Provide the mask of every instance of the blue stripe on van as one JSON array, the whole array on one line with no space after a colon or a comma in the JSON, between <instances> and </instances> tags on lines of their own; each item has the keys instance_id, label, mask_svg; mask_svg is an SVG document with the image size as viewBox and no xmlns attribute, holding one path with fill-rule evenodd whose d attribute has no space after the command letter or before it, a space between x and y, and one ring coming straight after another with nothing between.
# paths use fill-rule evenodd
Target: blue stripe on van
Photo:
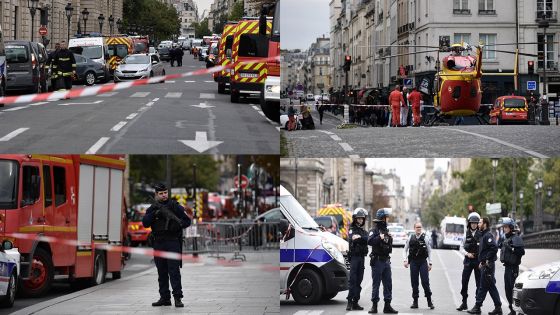
<instances>
[{"instance_id":1,"label":"blue stripe on van","mask_svg":"<svg viewBox=\"0 0 560 315\"><path fill-rule=\"evenodd\" d=\"M331 261L332 257L328 253L327 251L321 248L314 249L316 250L308 249L280 249L280 262L318 262L325 263Z\"/></svg>"}]
</instances>

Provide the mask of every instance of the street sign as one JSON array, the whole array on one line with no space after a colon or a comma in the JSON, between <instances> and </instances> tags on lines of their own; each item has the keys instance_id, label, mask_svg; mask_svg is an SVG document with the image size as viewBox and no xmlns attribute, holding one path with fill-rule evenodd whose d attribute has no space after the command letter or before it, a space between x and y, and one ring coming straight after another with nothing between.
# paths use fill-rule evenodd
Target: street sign
<instances>
[{"instance_id":1,"label":"street sign","mask_svg":"<svg viewBox=\"0 0 560 315\"><path fill-rule=\"evenodd\" d=\"M403 80L403 85L406 87L412 87L412 79L410 78L406 78L404 79Z\"/></svg>"},{"instance_id":2,"label":"street sign","mask_svg":"<svg viewBox=\"0 0 560 315\"><path fill-rule=\"evenodd\" d=\"M487 203L486 206L486 211L488 215L497 214L501 214L501 203L492 203L494 204Z\"/></svg>"},{"instance_id":3,"label":"street sign","mask_svg":"<svg viewBox=\"0 0 560 315\"><path fill-rule=\"evenodd\" d=\"M244 175L241 175L241 188L243 189L247 188L249 181L248 177ZM234 184L235 188L239 188L239 180L238 176L235 176L234 179Z\"/></svg>"},{"instance_id":4,"label":"street sign","mask_svg":"<svg viewBox=\"0 0 560 315\"><path fill-rule=\"evenodd\" d=\"M527 81L527 90L536 90L536 81Z\"/></svg>"},{"instance_id":5,"label":"street sign","mask_svg":"<svg viewBox=\"0 0 560 315\"><path fill-rule=\"evenodd\" d=\"M48 30L47 27L43 26L42 25L39 29L39 34L42 36L46 36L48 34Z\"/></svg>"}]
</instances>

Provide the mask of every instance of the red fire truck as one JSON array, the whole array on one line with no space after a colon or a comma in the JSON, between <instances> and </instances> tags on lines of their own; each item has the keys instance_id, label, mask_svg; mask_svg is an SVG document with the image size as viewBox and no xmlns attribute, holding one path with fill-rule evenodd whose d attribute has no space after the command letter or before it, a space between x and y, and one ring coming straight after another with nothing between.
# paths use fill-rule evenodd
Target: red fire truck
<instances>
[{"instance_id":1,"label":"red fire truck","mask_svg":"<svg viewBox=\"0 0 560 315\"><path fill-rule=\"evenodd\" d=\"M280 122L280 92L281 88L280 79L280 61L278 60L267 61L267 76L261 90L260 99L261 108L266 117L273 121ZM272 31L270 35L268 50L268 57L271 58L280 56L280 0L277 1L277 2L271 5L264 5L261 12L259 29L261 35L266 35L266 26L265 22L268 14L272 14L273 16Z\"/></svg>"},{"instance_id":2,"label":"red fire truck","mask_svg":"<svg viewBox=\"0 0 560 315\"><path fill-rule=\"evenodd\" d=\"M123 176L125 165L124 156L64 155L0 155L0 240L11 240L21 255L21 269L19 289L25 296L38 297L48 292L55 276L59 278L67 277L73 283L97 285L104 282L107 273L111 272L113 278L120 278L124 262L123 255L119 252L108 252L96 249L95 243L115 245L122 245L126 229L123 225L126 219L123 192ZM7 234L20 233L32 236L47 236L65 240L76 241L76 246L54 243L41 242L33 239L15 238Z\"/></svg>"}]
</instances>

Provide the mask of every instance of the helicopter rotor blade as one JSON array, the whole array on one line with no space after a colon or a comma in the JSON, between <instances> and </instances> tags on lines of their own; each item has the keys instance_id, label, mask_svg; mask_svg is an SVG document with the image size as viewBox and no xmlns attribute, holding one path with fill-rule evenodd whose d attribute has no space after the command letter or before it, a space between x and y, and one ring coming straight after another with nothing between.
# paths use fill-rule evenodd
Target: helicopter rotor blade
<instances>
[{"instance_id":1,"label":"helicopter rotor blade","mask_svg":"<svg viewBox=\"0 0 560 315\"><path fill-rule=\"evenodd\" d=\"M544 42L524 42L522 43L503 43L495 44L481 45L484 47L502 46L506 46L525 45L530 45L541 44ZM560 43L557 41L553 41L555 42L548 42L551 43Z\"/></svg>"},{"instance_id":2,"label":"helicopter rotor blade","mask_svg":"<svg viewBox=\"0 0 560 315\"><path fill-rule=\"evenodd\" d=\"M390 58L402 56L418 54L425 53L433 52L437 52L439 50L426 50L428 51L423 51L407 53L398 54L387 56L383 56L379 58Z\"/></svg>"},{"instance_id":3,"label":"helicopter rotor blade","mask_svg":"<svg viewBox=\"0 0 560 315\"><path fill-rule=\"evenodd\" d=\"M487 51L496 52L510 54L516 54L516 52L509 51L497 50L484 50ZM532 57L539 57L535 54L523 53L519 52L518 55Z\"/></svg>"},{"instance_id":4,"label":"helicopter rotor blade","mask_svg":"<svg viewBox=\"0 0 560 315\"><path fill-rule=\"evenodd\" d=\"M442 48L438 46L420 45L403 45L397 44L395 45L375 45L375 47L412 47L429 48Z\"/></svg>"}]
</instances>

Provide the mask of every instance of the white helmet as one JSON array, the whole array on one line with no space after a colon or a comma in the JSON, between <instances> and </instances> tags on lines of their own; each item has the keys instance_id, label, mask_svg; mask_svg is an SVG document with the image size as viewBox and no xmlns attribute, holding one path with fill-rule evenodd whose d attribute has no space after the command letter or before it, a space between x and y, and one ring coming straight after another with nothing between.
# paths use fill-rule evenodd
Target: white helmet
<instances>
[{"instance_id":1,"label":"white helmet","mask_svg":"<svg viewBox=\"0 0 560 315\"><path fill-rule=\"evenodd\" d=\"M473 212L469 214L468 219L468 223L479 223L480 221L480 216L477 212Z\"/></svg>"}]
</instances>

